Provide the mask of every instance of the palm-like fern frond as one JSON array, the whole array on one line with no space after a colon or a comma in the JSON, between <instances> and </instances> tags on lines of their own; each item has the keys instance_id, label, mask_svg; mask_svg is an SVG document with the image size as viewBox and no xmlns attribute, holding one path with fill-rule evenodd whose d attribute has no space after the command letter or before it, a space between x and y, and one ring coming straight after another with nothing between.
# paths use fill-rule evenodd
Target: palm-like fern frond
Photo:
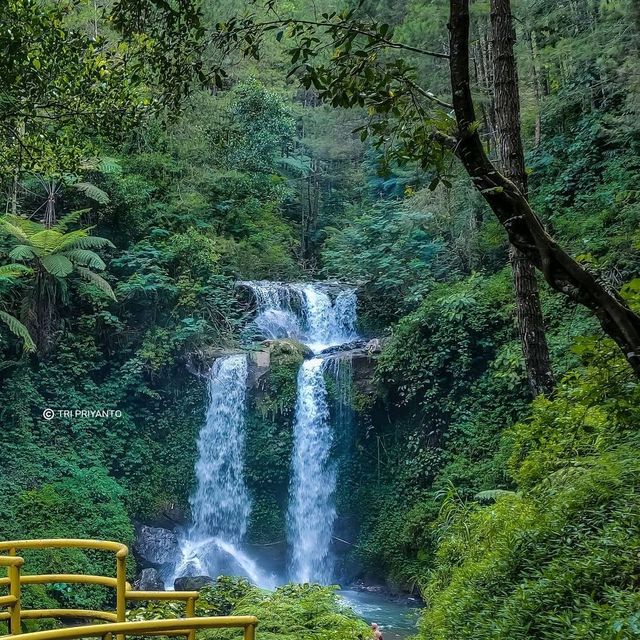
<instances>
[{"instance_id":1,"label":"palm-like fern frond","mask_svg":"<svg viewBox=\"0 0 640 640\"><path fill-rule=\"evenodd\" d=\"M19 264L9 264L7 265L0 266L0 279L13 279L29 273L32 271L30 268L25 265Z\"/></svg>"},{"instance_id":2,"label":"palm-like fern frond","mask_svg":"<svg viewBox=\"0 0 640 640\"><path fill-rule=\"evenodd\" d=\"M77 210L64 215L58 221L52 228L64 234L67 232L67 228L71 225L75 223L80 219L82 215L90 211L90 209L84 209L80 210Z\"/></svg>"},{"instance_id":3,"label":"palm-like fern frond","mask_svg":"<svg viewBox=\"0 0 640 640\"><path fill-rule=\"evenodd\" d=\"M41 257L41 263L47 272L56 277L63 278L70 274L73 270L74 266L69 258L61 254L51 254Z\"/></svg>"},{"instance_id":4,"label":"palm-like fern frond","mask_svg":"<svg viewBox=\"0 0 640 640\"><path fill-rule=\"evenodd\" d=\"M87 280L93 284L115 301L116 297L111 287L106 280L86 267L76 266L76 271Z\"/></svg>"},{"instance_id":5,"label":"palm-like fern frond","mask_svg":"<svg viewBox=\"0 0 640 640\"><path fill-rule=\"evenodd\" d=\"M14 237L23 243L29 243L29 237L22 228L14 224L11 220L15 216L5 216L0 219L0 231Z\"/></svg>"},{"instance_id":6,"label":"palm-like fern frond","mask_svg":"<svg viewBox=\"0 0 640 640\"><path fill-rule=\"evenodd\" d=\"M73 238L69 237L76 232L72 232L65 235L65 239L58 248L58 251L73 249L99 249L107 247L111 248L115 248L115 245L109 240L102 237L85 235L79 235Z\"/></svg>"},{"instance_id":7,"label":"palm-like fern frond","mask_svg":"<svg viewBox=\"0 0 640 640\"><path fill-rule=\"evenodd\" d=\"M34 234L29 237L30 244L34 247L41 250L45 254L50 254L56 252L64 240L65 235L53 229L44 229Z\"/></svg>"},{"instance_id":8,"label":"palm-like fern frond","mask_svg":"<svg viewBox=\"0 0 640 640\"><path fill-rule=\"evenodd\" d=\"M106 268L106 265L99 255L93 251L85 249L72 249L63 253L64 255L77 265L85 266L102 271Z\"/></svg>"},{"instance_id":9,"label":"palm-like fern frond","mask_svg":"<svg viewBox=\"0 0 640 640\"><path fill-rule=\"evenodd\" d=\"M17 215L9 214L5 214L2 218L14 226L20 229L28 236L42 230L42 225L39 223L29 219Z\"/></svg>"},{"instance_id":10,"label":"palm-like fern frond","mask_svg":"<svg viewBox=\"0 0 640 640\"><path fill-rule=\"evenodd\" d=\"M0 310L0 318L7 326L12 333L23 339L23 349L30 352L35 351L36 347L34 342L27 328L20 321L10 314Z\"/></svg>"},{"instance_id":11,"label":"palm-like fern frond","mask_svg":"<svg viewBox=\"0 0 640 640\"><path fill-rule=\"evenodd\" d=\"M34 248L24 244L20 244L15 246L9 253L9 257L14 260L29 260L39 256L41 252L39 250L35 250Z\"/></svg>"},{"instance_id":12,"label":"palm-like fern frond","mask_svg":"<svg viewBox=\"0 0 640 640\"><path fill-rule=\"evenodd\" d=\"M82 192L84 195L100 204L107 204L110 200L107 193L92 183L84 182L81 182L73 184L74 188Z\"/></svg>"}]
</instances>

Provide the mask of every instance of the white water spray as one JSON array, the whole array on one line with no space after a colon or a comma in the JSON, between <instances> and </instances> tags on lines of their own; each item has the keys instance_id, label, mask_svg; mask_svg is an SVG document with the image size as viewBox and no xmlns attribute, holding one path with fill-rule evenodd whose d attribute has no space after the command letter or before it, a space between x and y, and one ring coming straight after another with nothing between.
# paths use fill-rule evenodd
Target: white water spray
<instances>
[{"instance_id":1,"label":"white water spray","mask_svg":"<svg viewBox=\"0 0 640 640\"><path fill-rule=\"evenodd\" d=\"M334 503L336 471L332 456L334 433L330 422L324 373L327 360L319 357L303 362L298 374L297 399L294 426L294 441L287 524L288 541L292 549L289 576L292 581L329 583L332 579L333 564L330 549L336 513ZM307 345L317 355L330 347L342 345L358 338L356 330L356 295L353 289L326 283L303 283L285 284L269 282L242 282L255 293L258 313L254 324L260 333L269 338L294 338Z\"/></svg>"},{"instance_id":2,"label":"white water spray","mask_svg":"<svg viewBox=\"0 0 640 640\"><path fill-rule=\"evenodd\" d=\"M198 458L195 468L197 488L190 500L194 524L180 540L181 555L174 570L174 577L201 575L216 576L222 573L246 576L261 586L268 586L270 581L260 573L257 567L241 549L241 543L246 532L250 509L250 500L244 480L244 418L248 368L246 355L234 355L215 360L208 381L209 402L205 423L198 438Z\"/></svg>"},{"instance_id":3,"label":"white water spray","mask_svg":"<svg viewBox=\"0 0 640 640\"><path fill-rule=\"evenodd\" d=\"M294 447L288 519L288 535L293 548L290 566L290 576L293 581L302 583L312 582L329 583L332 576L332 564L329 551L336 512L333 503L336 480L335 470L330 458L333 435L329 420L329 413L323 369L324 359L314 358L303 363L298 374L298 391L294 431Z\"/></svg>"}]
</instances>

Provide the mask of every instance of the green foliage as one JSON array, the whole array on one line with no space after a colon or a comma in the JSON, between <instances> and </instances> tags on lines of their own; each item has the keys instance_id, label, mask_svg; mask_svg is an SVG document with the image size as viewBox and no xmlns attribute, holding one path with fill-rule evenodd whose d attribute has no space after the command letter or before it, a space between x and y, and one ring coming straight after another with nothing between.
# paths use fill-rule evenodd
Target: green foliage
<instances>
[{"instance_id":1,"label":"green foliage","mask_svg":"<svg viewBox=\"0 0 640 640\"><path fill-rule=\"evenodd\" d=\"M591 356L586 370L569 374L562 382L554 400L539 399L534 403L532 420L516 425L507 435L512 447L511 467L520 489L518 494L495 495L495 503L489 506L450 499L442 509L438 529L439 546L435 570L425 590L429 606L423 620L422 638L585 638L624 638L637 636L637 622L633 613L638 606L633 577L637 571L640 525L638 514L638 384L610 345Z\"/></svg>"},{"instance_id":2,"label":"green foliage","mask_svg":"<svg viewBox=\"0 0 640 640\"><path fill-rule=\"evenodd\" d=\"M354 613L341 602L334 587L328 587L312 584L282 586L271 592L258 589L245 579L219 576L214 584L201 590L195 611L200 615L253 615L259 618L259 634L268 640L310 640L320 637L336 640L355 640L369 638L371 634L367 625L356 617ZM128 618L137 620L180 617L180 605L160 601L129 612ZM237 638L237 630L210 630L201 632L201 637L213 640Z\"/></svg>"}]
</instances>

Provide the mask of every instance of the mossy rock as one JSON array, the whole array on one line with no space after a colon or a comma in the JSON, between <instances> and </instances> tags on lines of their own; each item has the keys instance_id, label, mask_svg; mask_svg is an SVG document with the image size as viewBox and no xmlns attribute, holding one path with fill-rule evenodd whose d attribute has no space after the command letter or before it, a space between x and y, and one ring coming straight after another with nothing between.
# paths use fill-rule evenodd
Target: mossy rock
<instances>
[{"instance_id":1,"label":"mossy rock","mask_svg":"<svg viewBox=\"0 0 640 640\"><path fill-rule=\"evenodd\" d=\"M312 357L313 353L310 348L300 342L293 339L284 339L280 340L269 341L267 345L271 354L272 364L289 364L294 363L301 364L305 358Z\"/></svg>"}]
</instances>

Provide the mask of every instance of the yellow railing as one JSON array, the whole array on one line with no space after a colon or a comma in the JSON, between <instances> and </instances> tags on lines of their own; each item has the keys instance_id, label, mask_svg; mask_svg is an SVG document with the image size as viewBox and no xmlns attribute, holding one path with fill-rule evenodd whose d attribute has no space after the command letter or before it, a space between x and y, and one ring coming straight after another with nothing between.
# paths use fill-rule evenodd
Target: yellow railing
<instances>
[{"instance_id":1,"label":"yellow railing","mask_svg":"<svg viewBox=\"0 0 640 640\"><path fill-rule=\"evenodd\" d=\"M8 595L0 595L0 621L9 621L10 635L0 636L0 640L17 640L12 637L21 633L23 640L70 640L76 638L99 636L109 640L115 635L116 640L124 640L125 635L184 635L190 640L195 640L196 629L213 628L243 628L245 640L255 640L256 617L251 616L195 617L195 603L198 596L198 591L135 591L126 580L126 560L129 552L126 545L112 541L73 539L47 539L0 542L0 551L7 555L0 555L0 567L7 567L7 577L0 579L0 586L8 587ZM22 575L21 571L24 561L17 553L25 549L48 549L52 548L72 548L102 550L115 553L116 563L115 577L74 574L56 574ZM116 589L116 611L101 611L78 609L22 609L21 599L22 584L78 583L107 586ZM185 602L185 618L175 619L126 622L126 602L132 600L168 600ZM102 623L26 633L22 632L22 621L27 619L60 618L83 618L105 621Z\"/></svg>"}]
</instances>

